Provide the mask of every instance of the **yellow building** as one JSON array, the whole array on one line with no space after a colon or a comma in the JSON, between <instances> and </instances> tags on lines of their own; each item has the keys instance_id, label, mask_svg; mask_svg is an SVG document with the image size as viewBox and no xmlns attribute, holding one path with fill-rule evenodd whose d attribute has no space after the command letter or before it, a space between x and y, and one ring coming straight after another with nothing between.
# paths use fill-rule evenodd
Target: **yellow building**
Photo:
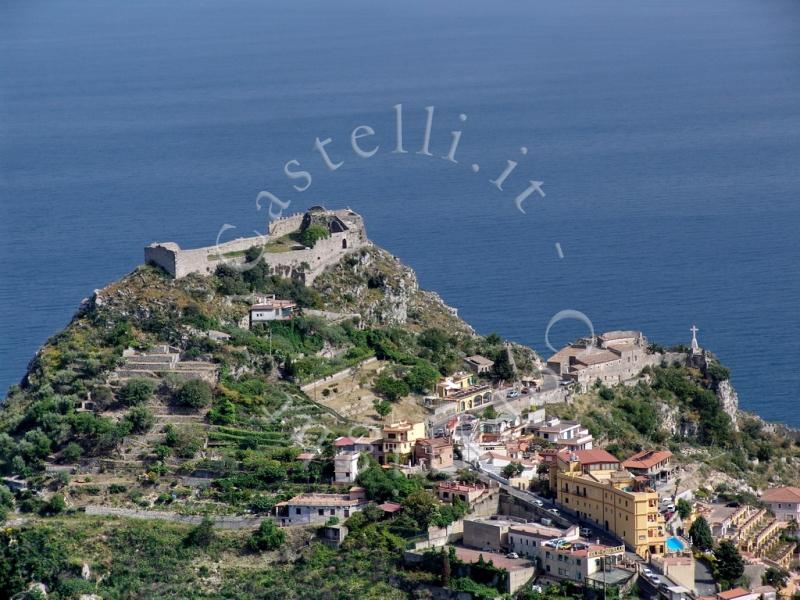
<instances>
[{"instance_id":1,"label":"yellow building","mask_svg":"<svg viewBox=\"0 0 800 600\"><path fill-rule=\"evenodd\" d=\"M601 449L558 452L556 465L550 469L551 485L557 492L557 501L565 508L575 512L582 518L594 523L600 528L611 532L624 540L627 546L642 557L664 553L665 541L664 521L658 510L658 494L643 481L622 468L619 461L611 454Z\"/></svg>"},{"instance_id":2,"label":"yellow building","mask_svg":"<svg viewBox=\"0 0 800 600\"><path fill-rule=\"evenodd\" d=\"M462 372L458 372L451 376L440 379L436 386L436 392L439 399L454 402L456 406L455 410L459 412L468 411L488 403L492 400L492 389L490 385L482 384L475 384L474 374Z\"/></svg>"},{"instance_id":3,"label":"yellow building","mask_svg":"<svg viewBox=\"0 0 800 600\"><path fill-rule=\"evenodd\" d=\"M425 424L422 422L413 423L406 421L400 421L400 422L384 425L382 445L383 455L385 457L390 453L394 455L399 463L403 463L410 459L412 455L416 441L426 437Z\"/></svg>"}]
</instances>

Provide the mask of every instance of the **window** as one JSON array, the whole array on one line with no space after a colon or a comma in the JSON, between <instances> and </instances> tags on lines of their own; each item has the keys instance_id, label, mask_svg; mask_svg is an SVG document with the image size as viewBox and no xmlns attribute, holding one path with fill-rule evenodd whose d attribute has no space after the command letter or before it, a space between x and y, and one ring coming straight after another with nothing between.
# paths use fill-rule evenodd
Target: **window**
<instances>
[{"instance_id":1,"label":"window","mask_svg":"<svg viewBox=\"0 0 800 600\"><path fill-rule=\"evenodd\" d=\"M329 514L331 515L335 515L335 509L330 509Z\"/></svg>"},{"instance_id":2,"label":"window","mask_svg":"<svg viewBox=\"0 0 800 600\"><path fill-rule=\"evenodd\" d=\"M301 514L301 510L300 508L296 508L295 511L296 511L296 515L300 515Z\"/></svg>"},{"instance_id":3,"label":"window","mask_svg":"<svg viewBox=\"0 0 800 600\"><path fill-rule=\"evenodd\" d=\"M318 515L323 516L324 516L324 509L318 509Z\"/></svg>"}]
</instances>

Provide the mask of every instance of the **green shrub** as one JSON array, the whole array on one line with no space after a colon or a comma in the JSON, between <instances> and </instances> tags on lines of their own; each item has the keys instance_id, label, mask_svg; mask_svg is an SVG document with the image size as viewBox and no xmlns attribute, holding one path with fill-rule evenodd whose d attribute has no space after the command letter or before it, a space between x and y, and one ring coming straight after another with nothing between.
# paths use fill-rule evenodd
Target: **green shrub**
<instances>
[{"instance_id":1,"label":"green shrub","mask_svg":"<svg viewBox=\"0 0 800 600\"><path fill-rule=\"evenodd\" d=\"M211 388L207 382L197 379L192 379L183 384L178 393L178 401L184 405L196 408L201 408L207 406L211 403L213 396Z\"/></svg>"},{"instance_id":2,"label":"green shrub","mask_svg":"<svg viewBox=\"0 0 800 600\"><path fill-rule=\"evenodd\" d=\"M142 378L135 378L126 382L121 389L118 395L120 402L127 406L136 406L147 402L152 396L155 390L155 385L151 380Z\"/></svg>"},{"instance_id":3,"label":"green shrub","mask_svg":"<svg viewBox=\"0 0 800 600\"><path fill-rule=\"evenodd\" d=\"M281 546L285 540L285 532L277 526L273 520L269 519L264 519L261 523L258 530L256 530L248 541L248 546L251 550L259 552L275 550Z\"/></svg>"},{"instance_id":4,"label":"green shrub","mask_svg":"<svg viewBox=\"0 0 800 600\"><path fill-rule=\"evenodd\" d=\"M300 242L305 246L309 248L313 248L318 240L330 237L330 233L328 229L320 225L312 224L303 231L300 235Z\"/></svg>"}]
</instances>

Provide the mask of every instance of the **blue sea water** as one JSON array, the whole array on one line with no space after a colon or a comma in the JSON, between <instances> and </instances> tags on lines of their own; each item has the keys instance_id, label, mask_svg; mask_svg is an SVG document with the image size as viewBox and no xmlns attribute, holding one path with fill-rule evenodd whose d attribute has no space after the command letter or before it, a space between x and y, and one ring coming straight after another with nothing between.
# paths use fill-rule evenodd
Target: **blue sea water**
<instances>
[{"instance_id":1,"label":"blue sea water","mask_svg":"<svg viewBox=\"0 0 800 600\"><path fill-rule=\"evenodd\" d=\"M145 243L171 239L186 247L212 244L223 224L236 225L226 236L264 231L267 209L255 210L257 192L267 189L299 211L313 204L355 208L365 216L370 237L415 268L423 286L437 291L482 333L494 331L547 353L543 335L550 317L566 308L586 312L598 330L636 327L661 344L689 343L691 324L698 324L700 341L732 368L742 405L767 417L800 426L797 413L800 263L800 6L795 0L627 0L379 2L365 1L147 0L5 1L0 12L0 387L18 382L38 346L67 323L82 298L140 264ZM298 193L281 170L289 159L297 159L314 176L311 187ZM350 131L369 124L376 135L359 140L364 149L381 146L372 159L358 158L350 148ZM554 344L584 333L580 322L560 322L551 331ZM316 136L323 140L340 169L328 172L312 148ZM395 152L395 104L403 104L405 154ZM531 194L520 213L513 201L531 180L543 181L544 196ZM423 141L426 105L435 107L429 156L417 153ZM519 163L500 190L492 184L509 159ZM446 160L452 131L462 131L454 163Z\"/></svg>"}]
</instances>

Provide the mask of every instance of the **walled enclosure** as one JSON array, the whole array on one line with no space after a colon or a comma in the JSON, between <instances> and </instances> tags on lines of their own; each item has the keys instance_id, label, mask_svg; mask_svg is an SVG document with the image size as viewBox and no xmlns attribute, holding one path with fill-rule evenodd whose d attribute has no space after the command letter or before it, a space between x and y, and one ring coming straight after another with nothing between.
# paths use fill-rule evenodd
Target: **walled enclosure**
<instances>
[{"instance_id":1,"label":"walled enclosure","mask_svg":"<svg viewBox=\"0 0 800 600\"><path fill-rule=\"evenodd\" d=\"M212 246L194 249L183 249L175 242L159 242L148 245L144 250L145 263L161 267L178 280L192 273L204 275L212 274L219 264L242 265L245 261L244 252L255 246L263 246L312 223L327 226L331 237L318 240L313 248L304 248L298 244L298 249L280 252L263 252L261 258L274 274L299 280L308 285L328 267L339 262L343 256L369 244L362 217L350 209L336 210L327 210L320 206L314 206L305 213L297 213L274 221L269 224L268 235L242 238Z\"/></svg>"}]
</instances>

